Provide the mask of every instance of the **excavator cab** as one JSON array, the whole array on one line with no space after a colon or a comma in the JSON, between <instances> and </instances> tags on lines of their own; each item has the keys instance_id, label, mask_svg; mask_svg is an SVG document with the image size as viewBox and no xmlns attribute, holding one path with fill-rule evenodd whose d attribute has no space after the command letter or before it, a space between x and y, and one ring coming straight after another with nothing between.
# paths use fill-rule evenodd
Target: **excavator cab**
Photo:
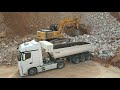
<instances>
[{"instance_id":1,"label":"excavator cab","mask_svg":"<svg viewBox=\"0 0 120 90\"><path fill-rule=\"evenodd\" d=\"M55 24L51 24L50 26L50 30L55 31L57 31L57 26L59 25Z\"/></svg>"}]
</instances>

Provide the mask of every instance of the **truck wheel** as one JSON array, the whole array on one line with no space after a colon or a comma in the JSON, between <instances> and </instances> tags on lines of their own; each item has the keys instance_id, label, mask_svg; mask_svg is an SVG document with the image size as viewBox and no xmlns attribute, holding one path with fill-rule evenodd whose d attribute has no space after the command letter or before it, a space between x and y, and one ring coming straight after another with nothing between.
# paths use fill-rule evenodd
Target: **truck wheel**
<instances>
[{"instance_id":1,"label":"truck wheel","mask_svg":"<svg viewBox=\"0 0 120 90\"><path fill-rule=\"evenodd\" d=\"M89 60L91 57L90 53L86 53L85 58L87 60Z\"/></svg>"},{"instance_id":2,"label":"truck wheel","mask_svg":"<svg viewBox=\"0 0 120 90\"><path fill-rule=\"evenodd\" d=\"M72 64L73 63L74 64L78 64L80 61L80 59L78 55L77 55L75 56L71 59Z\"/></svg>"},{"instance_id":3,"label":"truck wheel","mask_svg":"<svg viewBox=\"0 0 120 90\"><path fill-rule=\"evenodd\" d=\"M34 75L38 73L37 68L30 68L28 71L28 75L31 75L29 76Z\"/></svg>"},{"instance_id":4,"label":"truck wheel","mask_svg":"<svg viewBox=\"0 0 120 90\"><path fill-rule=\"evenodd\" d=\"M57 62L57 68L60 69L64 67L65 65L64 61L61 60Z\"/></svg>"},{"instance_id":5,"label":"truck wheel","mask_svg":"<svg viewBox=\"0 0 120 90\"><path fill-rule=\"evenodd\" d=\"M86 55L82 54L80 56L80 61L82 62L86 60L85 56Z\"/></svg>"}]
</instances>

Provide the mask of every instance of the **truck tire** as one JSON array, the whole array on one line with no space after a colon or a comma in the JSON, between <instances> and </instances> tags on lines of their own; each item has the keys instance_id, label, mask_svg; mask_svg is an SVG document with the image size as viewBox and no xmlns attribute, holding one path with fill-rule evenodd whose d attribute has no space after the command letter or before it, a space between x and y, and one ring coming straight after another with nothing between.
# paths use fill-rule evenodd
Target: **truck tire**
<instances>
[{"instance_id":1,"label":"truck tire","mask_svg":"<svg viewBox=\"0 0 120 90\"><path fill-rule=\"evenodd\" d=\"M58 60L57 63L57 68L60 69L64 68L65 64L63 60Z\"/></svg>"},{"instance_id":2,"label":"truck tire","mask_svg":"<svg viewBox=\"0 0 120 90\"><path fill-rule=\"evenodd\" d=\"M30 68L28 71L28 75L30 76L35 75L38 73L37 68L33 67L34 68Z\"/></svg>"},{"instance_id":3,"label":"truck tire","mask_svg":"<svg viewBox=\"0 0 120 90\"><path fill-rule=\"evenodd\" d=\"M80 57L80 62L84 62L86 60L85 55L86 54L81 54Z\"/></svg>"},{"instance_id":4,"label":"truck tire","mask_svg":"<svg viewBox=\"0 0 120 90\"><path fill-rule=\"evenodd\" d=\"M77 54L75 57L74 55L72 59L71 57L71 62L74 64L78 64L80 62L80 58Z\"/></svg>"},{"instance_id":5,"label":"truck tire","mask_svg":"<svg viewBox=\"0 0 120 90\"><path fill-rule=\"evenodd\" d=\"M85 59L86 60L90 60L91 56L92 55L88 52L87 54L86 52Z\"/></svg>"}]
</instances>

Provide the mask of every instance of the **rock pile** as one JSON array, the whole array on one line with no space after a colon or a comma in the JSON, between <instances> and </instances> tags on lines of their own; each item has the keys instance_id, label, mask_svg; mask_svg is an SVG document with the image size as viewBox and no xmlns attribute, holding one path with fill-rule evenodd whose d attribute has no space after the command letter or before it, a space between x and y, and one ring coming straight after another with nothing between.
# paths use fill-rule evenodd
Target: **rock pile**
<instances>
[{"instance_id":1,"label":"rock pile","mask_svg":"<svg viewBox=\"0 0 120 90\"><path fill-rule=\"evenodd\" d=\"M88 12L86 16L86 20L87 24L88 24L92 27L92 31L91 31L90 35L87 35L85 34L81 36L81 35L77 37L76 35L76 37L72 37L65 35L65 37L67 37L71 39L71 41L83 41L93 43L96 47L97 45L96 53L99 57L108 58L112 56L114 56L115 53L117 48L120 46L120 23L111 15L109 14L111 13L105 12L90 12L90 13Z\"/></svg>"},{"instance_id":2,"label":"rock pile","mask_svg":"<svg viewBox=\"0 0 120 90\"><path fill-rule=\"evenodd\" d=\"M17 63L17 48L19 44L20 46L20 44L25 42L28 41L35 39L36 35L33 35L29 34L31 35L26 35L26 36L22 38L16 37L13 39L9 39L9 40L5 38L0 39L0 65L16 65Z\"/></svg>"}]
</instances>

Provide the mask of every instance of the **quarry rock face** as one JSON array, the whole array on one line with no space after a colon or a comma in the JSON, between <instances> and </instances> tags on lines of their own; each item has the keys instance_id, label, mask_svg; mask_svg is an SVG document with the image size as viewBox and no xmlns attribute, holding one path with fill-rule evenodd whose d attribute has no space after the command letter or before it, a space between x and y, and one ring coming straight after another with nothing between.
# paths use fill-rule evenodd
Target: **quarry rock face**
<instances>
[{"instance_id":1,"label":"quarry rock face","mask_svg":"<svg viewBox=\"0 0 120 90\"><path fill-rule=\"evenodd\" d=\"M82 41L93 43L96 47L97 45L96 51L96 55L100 57L108 58L109 57L114 56L115 53L117 48L120 46L120 24L110 13L106 12L88 12L85 17L86 17L85 19L87 23L85 24L89 24L92 28L92 32L91 30L90 35L85 35L87 34L77 36L75 37L71 37L66 35L66 37L70 38L72 43L73 40L74 41Z\"/></svg>"}]
</instances>

